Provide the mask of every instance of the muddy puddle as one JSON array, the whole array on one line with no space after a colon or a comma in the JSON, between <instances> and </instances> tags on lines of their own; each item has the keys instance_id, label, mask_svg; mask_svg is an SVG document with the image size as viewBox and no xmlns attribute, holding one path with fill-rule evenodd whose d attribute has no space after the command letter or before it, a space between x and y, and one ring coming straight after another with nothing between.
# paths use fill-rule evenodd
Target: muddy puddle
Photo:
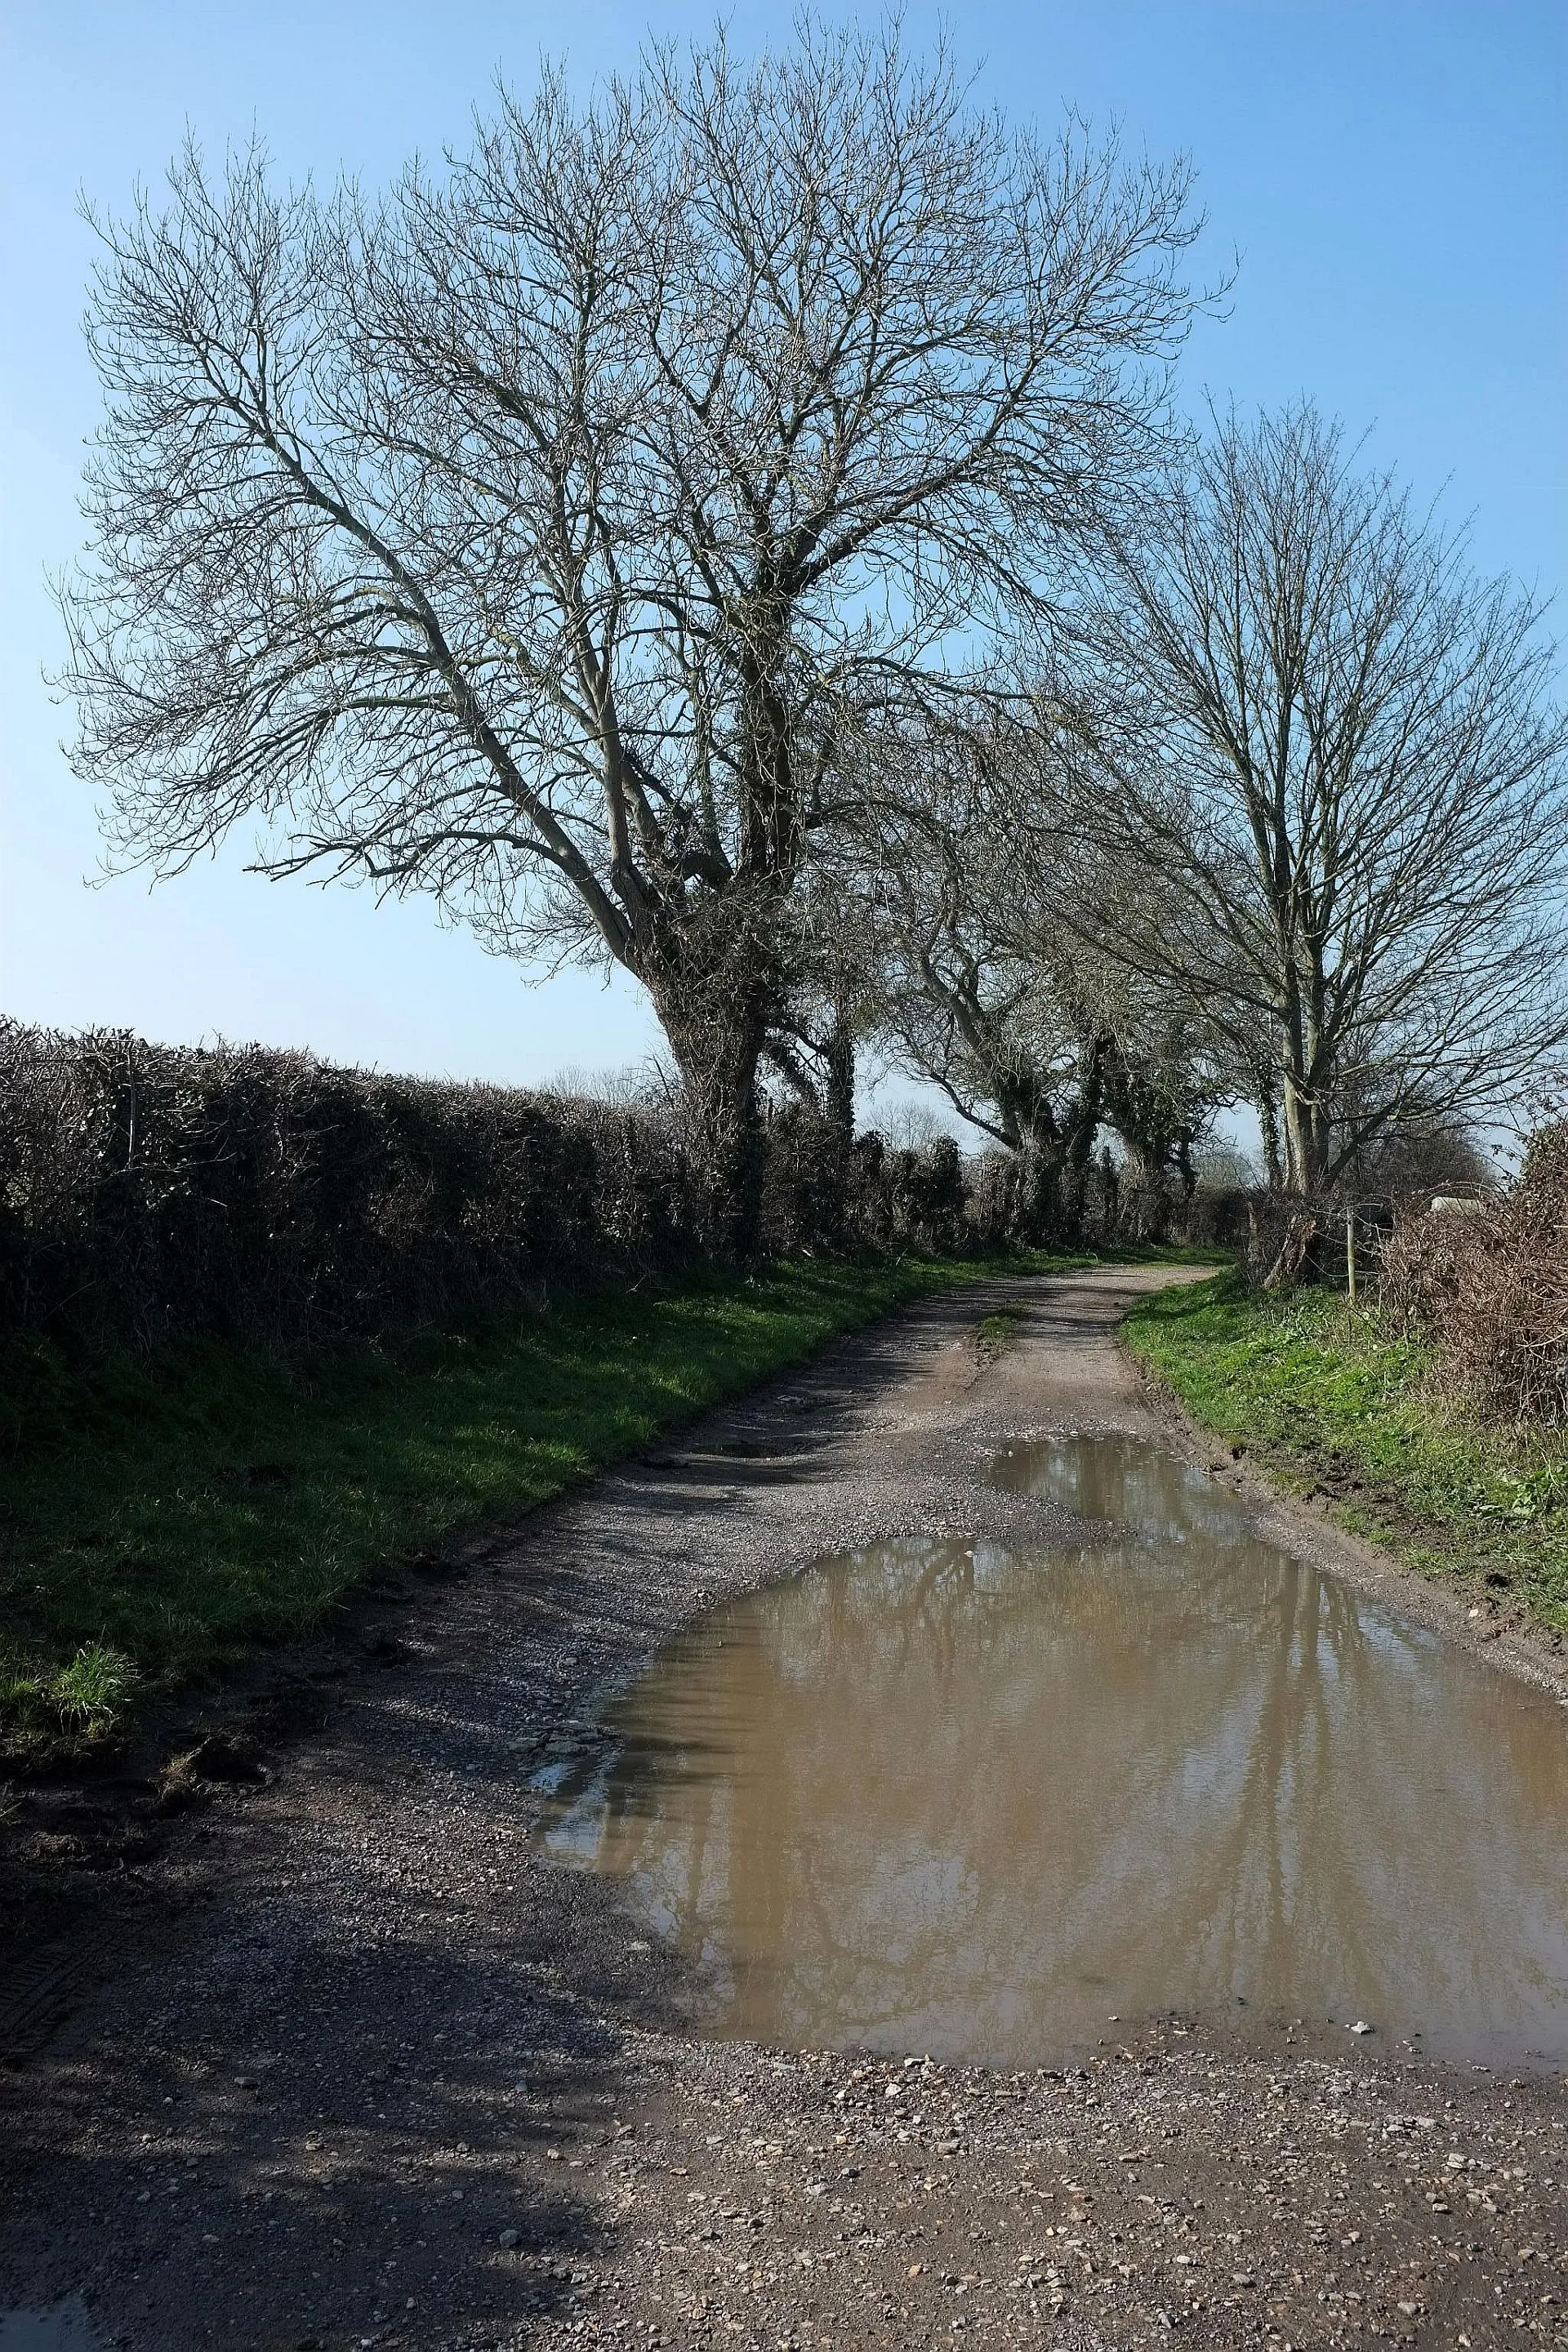
<instances>
[{"instance_id":1,"label":"muddy puddle","mask_svg":"<svg viewBox=\"0 0 1568 2352\"><path fill-rule=\"evenodd\" d=\"M639 1933L682 1948L703 2030L795 2046L860 2046L1022 2065L1043 2063L1152 2011L1370 2024L1386 2041L1420 2035L1428 2052L1503 2064L1568 2061L1568 1715L1552 1699L1257 1538L1226 1490L1146 1444L1109 1438L1013 1447L994 1465L996 1482L1067 1507L1039 1544L899 1540L823 1560L787 1583L721 1607L667 1647L588 1736L537 1776L552 1801L542 1834L558 1859L619 1875Z\"/></svg>"},{"instance_id":2,"label":"muddy puddle","mask_svg":"<svg viewBox=\"0 0 1568 2352\"><path fill-rule=\"evenodd\" d=\"M95 2341L84 2305L76 2297L47 2309L0 2311L0 2352L95 2352Z\"/></svg>"}]
</instances>

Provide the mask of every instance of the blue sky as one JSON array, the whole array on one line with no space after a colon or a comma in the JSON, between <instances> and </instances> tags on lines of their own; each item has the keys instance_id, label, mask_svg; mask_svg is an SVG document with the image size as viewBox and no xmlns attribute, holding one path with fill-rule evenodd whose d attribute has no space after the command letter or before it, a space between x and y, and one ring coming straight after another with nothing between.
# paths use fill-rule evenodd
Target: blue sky
<instances>
[{"instance_id":1,"label":"blue sky","mask_svg":"<svg viewBox=\"0 0 1568 2352\"><path fill-rule=\"evenodd\" d=\"M161 1039L257 1038L389 1067L527 1082L567 1069L618 1069L649 1051L657 1034L633 987L576 973L531 988L419 903L378 909L366 894L246 877L242 846L151 895L138 877L85 888L98 858L92 806L57 748L66 727L39 675L58 657L58 625L42 582L79 543L75 482L98 403L79 329L91 241L75 214L78 188L111 209L159 173L188 127L213 151L259 128L284 173L380 180L410 153L460 142L497 69L527 87L542 51L563 53L579 78L630 63L645 33L705 33L710 8L581 2L569 12L449 0L437 11L396 0L96 5L56 0L8 11L1 121L4 299L0 307L0 1005L35 1021L128 1024ZM989 0L946 21L984 97L1049 125L1067 101L1160 152L1184 148L1197 165L1214 268L1240 258L1228 319L1201 326L1184 364L1187 397L1275 401L1307 392L1371 436L1373 452L1473 524L1478 560L1555 592L1568 564L1568 12L1560 0L1040 0L1032 7ZM742 45L786 28L788 10L742 0L730 20ZM910 5L908 38L929 43L942 16Z\"/></svg>"}]
</instances>

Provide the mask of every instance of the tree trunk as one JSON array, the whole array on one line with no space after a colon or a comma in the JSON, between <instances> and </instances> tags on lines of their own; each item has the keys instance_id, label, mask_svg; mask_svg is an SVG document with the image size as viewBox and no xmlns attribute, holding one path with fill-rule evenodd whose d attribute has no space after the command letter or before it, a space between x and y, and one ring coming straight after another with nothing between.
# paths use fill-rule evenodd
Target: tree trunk
<instances>
[{"instance_id":1,"label":"tree trunk","mask_svg":"<svg viewBox=\"0 0 1568 2352\"><path fill-rule=\"evenodd\" d=\"M1304 1197L1314 1197L1325 1188L1328 1173L1330 1137L1329 1122L1295 1074L1288 1071L1284 1076L1283 1104L1287 1179L1289 1190Z\"/></svg>"},{"instance_id":2,"label":"tree trunk","mask_svg":"<svg viewBox=\"0 0 1568 2352\"><path fill-rule=\"evenodd\" d=\"M1267 1292L1295 1288L1309 1265L1312 1250L1321 1230L1321 1222L1317 1216L1297 1213L1289 1216L1278 1253L1265 1276L1263 1286Z\"/></svg>"},{"instance_id":3,"label":"tree trunk","mask_svg":"<svg viewBox=\"0 0 1568 2352\"><path fill-rule=\"evenodd\" d=\"M1193 1162L1192 1154L1194 1137L1190 1131L1184 1130L1178 1139L1175 1150L1175 1162L1182 1184L1184 1202L1190 1205L1197 1187L1197 1174Z\"/></svg>"},{"instance_id":4,"label":"tree trunk","mask_svg":"<svg viewBox=\"0 0 1568 2352\"><path fill-rule=\"evenodd\" d=\"M1258 1106L1264 1158L1264 1170L1267 1187L1272 1192L1282 1192L1285 1184L1278 1102L1272 1071L1259 1070Z\"/></svg>"},{"instance_id":5,"label":"tree trunk","mask_svg":"<svg viewBox=\"0 0 1568 2352\"><path fill-rule=\"evenodd\" d=\"M683 1080L690 1150L700 1187L702 1241L717 1256L742 1260L755 1255L758 1240L763 1142L757 1099L757 1075L774 996L771 959L757 927L732 902L712 904L709 920L671 927L659 949L644 951L636 969L647 987Z\"/></svg>"},{"instance_id":6,"label":"tree trunk","mask_svg":"<svg viewBox=\"0 0 1568 2352\"><path fill-rule=\"evenodd\" d=\"M826 1075L824 1110L827 1122L837 1129L846 1148L853 1143L855 1131L855 1038L846 1008L838 1004L835 1009L825 1049Z\"/></svg>"},{"instance_id":7,"label":"tree trunk","mask_svg":"<svg viewBox=\"0 0 1568 2352\"><path fill-rule=\"evenodd\" d=\"M1065 1152L1069 1164L1080 1176L1086 1173L1091 1162L1096 1135L1101 1120L1104 1098L1104 1069L1107 1042L1103 1034L1095 1036L1080 1064L1077 1095L1063 1121Z\"/></svg>"}]
</instances>

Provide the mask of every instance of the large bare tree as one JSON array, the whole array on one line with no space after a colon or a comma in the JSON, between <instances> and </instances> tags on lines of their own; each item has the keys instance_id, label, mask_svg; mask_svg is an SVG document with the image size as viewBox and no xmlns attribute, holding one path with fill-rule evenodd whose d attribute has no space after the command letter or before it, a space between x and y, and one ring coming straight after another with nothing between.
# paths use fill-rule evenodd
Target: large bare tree
<instances>
[{"instance_id":1,"label":"large bare tree","mask_svg":"<svg viewBox=\"0 0 1568 2352\"><path fill-rule=\"evenodd\" d=\"M1102 630L1099 708L1083 730L1093 748L1079 803L1100 870L1120 879L1070 902L1094 911L1100 946L1204 1004L1260 1099L1267 1143L1277 1120L1284 1182L1307 1194L1331 1187L1382 1134L1501 1110L1568 1037L1564 911L1568 724L1549 699L1552 656L1532 599L1469 571L1463 541L1445 534L1387 475L1362 470L1339 429L1305 407L1247 423L1218 420L1153 533L1120 548Z\"/></svg>"},{"instance_id":2,"label":"large bare tree","mask_svg":"<svg viewBox=\"0 0 1568 2352\"><path fill-rule=\"evenodd\" d=\"M468 152L434 175L414 167L384 199L277 189L258 152L213 175L193 152L172 173L169 202L109 223L89 329L109 408L87 483L93 555L65 592L81 720L77 767L109 793L115 854L174 870L254 816L262 870L360 876L384 890L424 890L508 953L615 959L647 986L697 1108L721 1203L737 1197L761 1051L778 992L779 919L813 829L836 814L835 746L893 679L949 667L994 632L1038 625L1062 545L1116 514L1162 437L1163 374L1193 310L1180 262L1194 232L1185 169L1124 162L1073 122L1048 143L973 110L948 61L910 65L894 34L806 26L788 49L743 64L726 45L647 54L637 77L579 103L553 73L528 104L504 95Z\"/></svg>"}]
</instances>

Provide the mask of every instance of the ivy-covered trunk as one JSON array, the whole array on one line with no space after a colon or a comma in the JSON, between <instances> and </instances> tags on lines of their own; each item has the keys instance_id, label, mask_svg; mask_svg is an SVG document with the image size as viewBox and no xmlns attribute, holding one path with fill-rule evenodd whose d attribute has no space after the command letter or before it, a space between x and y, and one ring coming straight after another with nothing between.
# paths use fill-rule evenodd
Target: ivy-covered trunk
<instances>
[{"instance_id":1,"label":"ivy-covered trunk","mask_svg":"<svg viewBox=\"0 0 1568 2352\"><path fill-rule=\"evenodd\" d=\"M719 1256L741 1260L754 1255L758 1242L763 1149L757 1095L758 1068L775 994L772 958L764 933L738 898L713 901L697 920L690 920L643 958L638 973L647 986L683 1081L690 1147L704 1203L704 1244Z\"/></svg>"},{"instance_id":2,"label":"ivy-covered trunk","mask_svg":"<svg viewBox=\"0 0 1568 2352\"><path fill-rule=\"evenodd\" d=\"M846 1006L836 1004L823 1054L826 1071L823 1110L826 1120L847 1149L855 1141L856 1047L853 1025Z\"/></svg>"}]
</instances>

